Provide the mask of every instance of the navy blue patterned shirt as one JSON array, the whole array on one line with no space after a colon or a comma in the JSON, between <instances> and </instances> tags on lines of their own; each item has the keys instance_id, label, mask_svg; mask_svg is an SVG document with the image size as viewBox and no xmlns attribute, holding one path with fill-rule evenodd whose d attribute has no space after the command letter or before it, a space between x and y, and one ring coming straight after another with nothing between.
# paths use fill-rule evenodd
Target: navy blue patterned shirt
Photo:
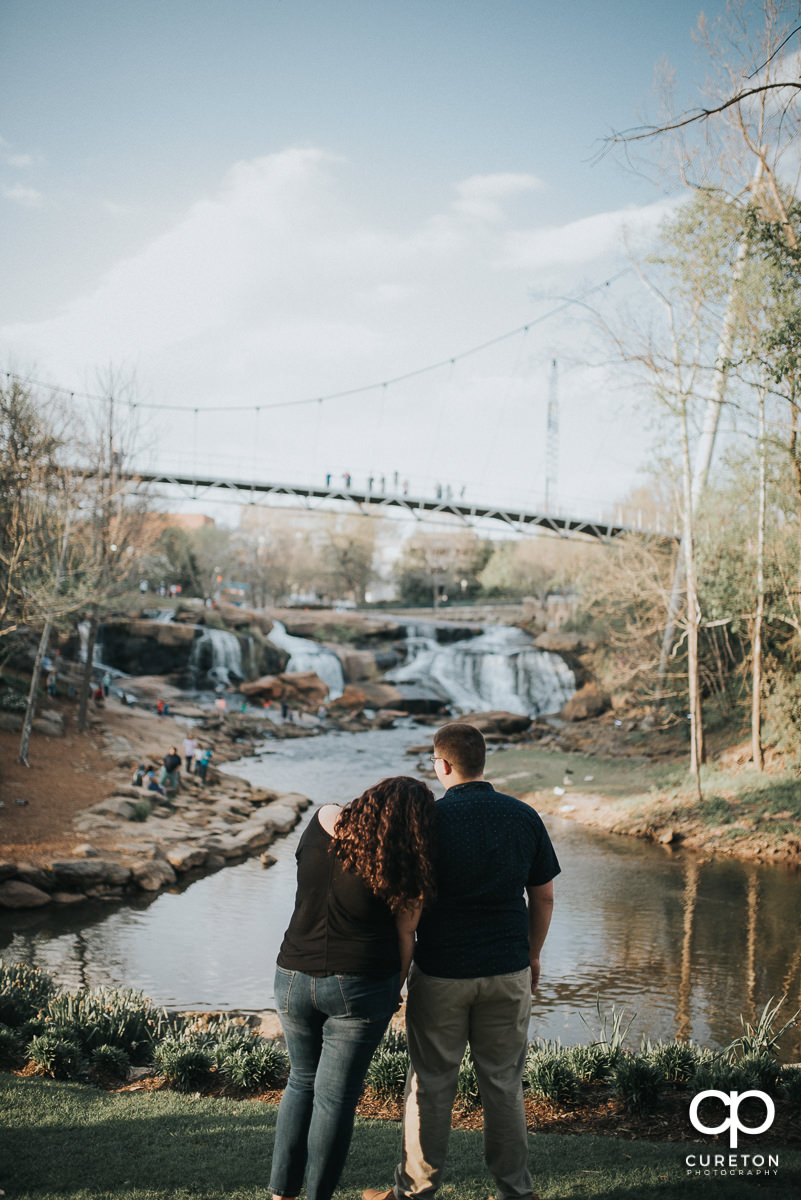
<instances>
[{"instance_id":1,"label":"navy blue patterned shirt","mask_svg":"<svg viewBox=\"0 0 801 1200\"><path fill-rule=\"evenodd\" d=\"M452 786L436 804L437 852L437 901L423 913L417 932L415 962L426 974L448 978L468 978L506 974L525 969L529 964L528 915L524 888L546 884L561 871L544 823L534 809L514 797L497 792L488 781L473 781Z\"/></svg>"}]
</instances>

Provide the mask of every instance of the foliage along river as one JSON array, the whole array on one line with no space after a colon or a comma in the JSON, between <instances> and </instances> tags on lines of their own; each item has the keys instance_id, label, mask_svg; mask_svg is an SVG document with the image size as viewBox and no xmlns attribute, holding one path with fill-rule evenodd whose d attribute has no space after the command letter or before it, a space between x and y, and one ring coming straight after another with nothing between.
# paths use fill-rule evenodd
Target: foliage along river
<instances>
[{"instance_id":1,"label":"foliage along river","mask_svg":"<svg viewBox=\"0 0 801 1200\"><path fill-rule=\"evenodd\" d=\"M628 1042L680 1035L716 1047L740 1033L740 1014L751 1020L771 997L788 996L783 1012L789 1017L801 1000L798 878L779 868L722 860L709 863L686 851L677 854L637 840L600 834L556 817L546 818L562 865L554 921L544 953L542 984L532 1006L531 1037L560 1038L567 1043L593 1040L598 1031L595 1003L635 1016ZM294 901L294 851L302 826L272 847L279 861L267 871L254 859L135 905L7 914L0 919L0 953L8 961L23 959L49 970L63 987L133 986L169 1008L263 1010L272 1007L273 962ZM361 734L330 733L316 738L268 743L260 755L225 767L257 784L307 793L315 803L345 802L383 775L417 773L427 765L404 751L427 738L423 729L410 723L394 730ZM783 1039L783 1059L801 1062L801 1032L796 1030Z\"/></svg>"}]
</instances>

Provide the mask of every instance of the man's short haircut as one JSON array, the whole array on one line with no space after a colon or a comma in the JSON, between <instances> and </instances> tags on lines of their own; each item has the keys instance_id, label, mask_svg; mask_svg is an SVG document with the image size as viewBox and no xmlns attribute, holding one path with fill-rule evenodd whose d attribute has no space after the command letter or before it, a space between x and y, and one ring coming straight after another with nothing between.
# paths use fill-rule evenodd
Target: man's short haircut
<instances>
[{"instance_id":1,"label":"man's short haircut","mask_svg":"<svg viewBox=\"0 0 801 1200\"><path fill-rule=\"evenodd\" d=\"M458 774L468 779L478 778L483 774L486 758L486 744L481 731L469 724L459 722L446 725L439 729L434 737L433 744L436 755L448 761Z\"/></svg>"}]
</instances>

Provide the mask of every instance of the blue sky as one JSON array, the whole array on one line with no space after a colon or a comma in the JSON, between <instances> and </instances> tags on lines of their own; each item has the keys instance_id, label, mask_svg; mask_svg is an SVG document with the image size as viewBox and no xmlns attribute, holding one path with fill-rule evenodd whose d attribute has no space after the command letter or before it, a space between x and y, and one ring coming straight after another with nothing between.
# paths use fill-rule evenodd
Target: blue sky
<instances>
[{"instance_id":1,"label":"blue sky","mask_svg":"<svg viewBox=\"0 0 801 1200\"><path fill-rule=\"evenodd\" d=\"M360 387L445 359L548 313L563 296L579 296L625 267L624 238L642 250L676 199L669 186L626 169L619 156L596 157L605 135L658 114L653 73L662 60L674 66L681 105L696 103L706 67L692 36L701 5L687 0L567 0L560 4L503 0L296 0L136 0L4 0L0 13L4 57L0 168L5 286L0 301L0 361L5 368L92 393L109 365L134 383L145 410L151 451L272 477L349 471L355 477L398 471L422 490L440 479L477 496L535 497L544 471L544 417L552 357L559 358L561 419L560 496L585 505L617 499L635 482L645 451L635 397L615 384L578 308L449 368L351 400L267 411L268 404ZM166 404L224 410L192 417L167 411ZM724 10L717 0L702 7L710 18ZM260 414L226 411L259 404Z\"/></svg>"}]
</instances>

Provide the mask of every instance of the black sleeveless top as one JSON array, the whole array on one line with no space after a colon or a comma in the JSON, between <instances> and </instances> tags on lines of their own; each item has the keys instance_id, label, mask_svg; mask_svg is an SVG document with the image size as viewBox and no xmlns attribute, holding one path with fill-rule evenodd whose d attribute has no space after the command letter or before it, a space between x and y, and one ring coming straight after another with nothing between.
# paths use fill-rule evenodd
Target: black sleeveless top
<instances>
[{"instance_id":1,"label":"black sleeveless top","mask_svg":"<svg viewBox=\"0 0 801 1200\"><path fill-rule=\"evenodd\" d=\"M297 849L297 887L294 911L277 957L278 966L316 976L352 974L381 979L389 977L400 970L400 957L395 919L386 903L373 894L359 876L343 869L340 860L330 849L333 839L320 825L319 814L315 813L300 840Z\"/></svg>"}]
</instances>

